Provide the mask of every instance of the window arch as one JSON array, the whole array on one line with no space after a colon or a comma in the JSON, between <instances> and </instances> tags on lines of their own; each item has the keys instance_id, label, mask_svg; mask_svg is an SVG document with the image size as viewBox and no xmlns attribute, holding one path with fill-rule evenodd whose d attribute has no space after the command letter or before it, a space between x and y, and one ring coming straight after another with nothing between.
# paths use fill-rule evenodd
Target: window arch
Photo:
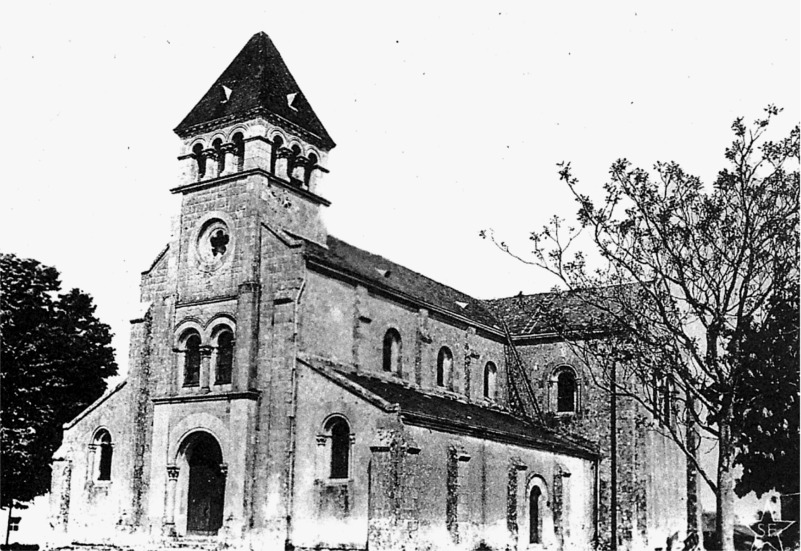
<instances>
[{"instance_id":1,"label":"window arch","mask_svg":"<svg viewBox=\"0 0 801 551\"><path fill-rule=\"evenodd\" d=\"M307 189L310 185L312 173L316 168L319 161L318 156L314 153L310 153L308 156L308 164L304 176L304 183Z\"/></svg>"},{"instance_id":2,"label":"window arch","mask_svg":"<svg viewBox=\"0 0 801 551\"><path fill-rule=\"evenodd\" d=\"M216 340L215 379L215 384L231 384L232 372L234 353L234 335L231 329L226 326L216 334Z\"/></svg>"},{"instance_id":3,"label":"window arch","mask_svg":"<svg viewBox=\"0 0 801 551\"><path fill-rule=\"evenodd\" d=\"M95 451L97 459L96 480L101 481L111 481L111 473L113 450L111 435L107 429L100 429L96 434L94 439Z\"/></svg>"},{"instance_id":4,"label":"window arch","mask_svg":"<svg viewBox=\"0 0 801 551\"><path fill-rule=\"evenodd\" d=\"M437 386L443 387L449 382L450 374L452 368L453 358L451 351L446 347L442 347L439 351L437 361L436 382Z\"/></svg>"},{"instance_id":5,"label":"window arch","mask_svg":"<svg viewBox=\"0 0 801 551\"><path fill-rule=\"evenodd\" d=\"M497 366L492 362L487 362L484 369L484 378L483 382L484 394L484 398L489 399L495 399L496 395Z\"/></svg>"},{"instance_id":6,"label":"window arch","mask_svg":"<svg viewBox=\"0 0 801 551\"><path fill-rule=\"evenodd\" d=\"M398 331L393 328L389 328L385 334L383 342L383 370L386 372L400 373L401 369L401 337Z\"/></svg>"},{"instance_id":7,"label":"window arch","mask_svg":"<svg viewBox=\"0 0 801 551\"><path fill-rule=\"evenodd\" d=\"M542 536L542 490L538 485L534 485L531 489L529 496L529 543L542 543Z\"/></svg>"},{"instance_id":8,"label":"window arch","mask_svg":"<svg viewBox=\"0 0 801 551\"><path fill-rule=\"evenodd\" d=\"M329 475L330 479L345 479L349 478L351 436L349 424L345 419L339 416L336 416L329 419L325 425L325 430L330 440Z\"/></svg>"},{"instance_id":9,"label":"window arch","mask_svg":"<svg viewBox=\"0 0 801 551\"><path fill-rule=\"evenodd\" d=\"M217 176L221 175L225 169L225 159L226 155L223 149L223 144L222 139L217 138L213 141L212 146L214 149L217 162Z\"/></svg>"},{"instance_id":10,"label":"window arch","mask_svg":"<svg viewBox=\"0 0 801 551\"><path fill-rule=\"evenodd\" d=\"M287 178L297 184L299 184L302 180L297 177L295 173L297 168L302 166L301 149L298 144L293 144L290 149L290 153L287 166Z\"/></svg>"},{"instance_id":11,"label":"window arch","mask_svg":"<svg viewBox=\"0 0 801 551\"><path fill-rule=\"evenodd\" d=\"M276 169L277 161L279 157L279 152L283 145L284 141L279 134L273 137L271 152L270 167L270 172L275 175L276 173Z\"/></svg>"},{"instance_id":12,"label":"window arch","mask_svg":"<svg viewBox=\"0 0 801 551\"><path fill-rule=\"evenodd\" d=\"M200 381L201 357L201 338L197 331L191 330L185 333L183 338L184 374L183 386L198 386Z\"/></svg>"},{"instance_id":13,"label":"window arch","mask_svg":"<svg viewBox=\"0 0 801 551\"><path fill-rule=\"evenodd\" d=\"M232 141L234 148L234 154L236 162L236 171L238 172L243 170L244 166L245 146L243 134L240 132L236 132L232 137Z\"/></svg>"},{"instance_id":14,"label":"window arch","mask_svg":"<svg viewBox=\"0 0 801 551\"><path fill-rule=\"evenodd\" d=\"M576 411L576 392L577 388L575 372L570 368L561 370L557 376L557 412L562 413L570 413Z\"/></svg>"},{"instance_id":15,"label":"window arch","mask_svg":"<svg viewBox=\"0 0 801 551\"><path fill-rule=\"evenodd\" d=\"M193 146L192 150L197 164L197 170L198 180L202 179L205 175L206 169L206 160L203 154L203 144L198 143Z\"/></svg>"}]
</instances>

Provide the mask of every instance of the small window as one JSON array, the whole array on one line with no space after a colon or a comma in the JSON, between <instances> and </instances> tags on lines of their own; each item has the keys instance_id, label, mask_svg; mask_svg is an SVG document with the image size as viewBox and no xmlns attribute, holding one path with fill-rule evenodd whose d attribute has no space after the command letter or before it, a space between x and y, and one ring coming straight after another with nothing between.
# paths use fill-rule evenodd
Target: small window
<instances>
[{"instance_id":1,"label":"small window","mask_svg":"<svg viewBox=\"0 0 801 551\"><path fill-rule=\"evenodd\" d=\"M224 172L225 168L225 160L226 154L223 148L223 144L222 139L218 138L213 141L212 147L214 148L218 168L217 173L218 176Z\"/></svg>"},{"instance_id":2,"label":"small window","mask_svg":"<svg viewBox=\"0 0 801 551\"><path fill-rule=\"evenodd\" d=\"M330 438L330 478L335 479L347 479L349 475L350 443L350 428L346 420L340 417L333 417L326 425L326 430L329 434Z\"/></svg>"},{"instance_id":3,"label":"small window","mask_svg":"<svg viewBox=\"0 0 801 551\"><path fill-rule=\"evenodd\" d=\"M216 340L216 373L215 384L231 384L234 348L234 337L232 332L228 329L224 329L219 334Z\"/></svg>"},{"instance_id":4,"label":"small window","mask_svg":"<svg viewBox=\"0 0 801 551\"><path fill-rule=\"evenodd\" d=\"M496 396L496 388L497 368L493 362L489 362L485 365L484 374L484 398L494 400Z\"/></svg>"},{"instance_id":5,"label":"small window","mask_svg":"<svg viewBox=\"0 0 801 551\"><path fill-rule=\"evenodd\" d=\"M201 362L201 350L200 352L201 340L199 334L193 331L186 336L184 342L184 386L199 386Z\"/></svg>"},{"instance_id":6,"label":"small window","mask_svg":"<svg viewBox=\"0 0 801 551\"><path fill-rule=\"evenodd\" d=\"M569 369L565 369L558 375L557 382L557 412L564 413L571 412L575 412L576 406L576 380L575 373Z\"/></svg>"},{"instance_id":7,"label":"small window","mask_svg":"<svg viewBox=\"0 0 801 551\"><path fill-rule=\"evenodd\" d=\"M287 173L288 179L292 181L298 185L302 180L298 178L295 172L298 167L301 166L299 161L301 154L301 148L296 144L291 147L291 152L288 159Z\"/></svg>"},{"instance_id":8,"label":"small window","mask_svg":"<svg viewBox=\"0 0 801 551\"><path fill-rule=\"evenodd\" d=\"M197 165L197 170L198 180L202 179L205 175L206 169L206 160L203 154L203 146L199 143L194 146L192 151L196 161Z\"/></svg>"},{"instance_id":9,"label":"small window","mask_svg":"<svg viewBox=\"0 0 801 551\"><path fill-rule=\"evenodd\" d=\"M396 330L391 328L386 332L383 343L383 370L386 372L391 372L400 373L400 352L401 340L399 332Z\"/></svg>"},{"instance_id":10,"label":"small window","mask_svg":"<svg viewBox=\"0 0 801 551\"><path fill-rule=\"evenodd\" d=\"M95 437L96 452L98 455L97 481L111 481L112 454L113 454L112 441L110 434L107 430L100 430Z\"/></svg>"},{"instance_id":11,"label":"small window","mask_svg":"<svg viewBox=\"0 0 801 551\"><path fill-rule=\"evenodd\" d=\"M441 387L445 386L449 381L453 359L451 351L447 347L443 347L439 350L437 361L436 384Z\"/></svg>"},{"instance_id":12,"label":"small window","mask_svg":"<svg viewBox=\"0 0 801 551\"><path fill-rule=\"evenodd\" d=\"M313 171L317 168L319 160L315 153L310 153L308 157L308 163L305 171L304 178L304 183L306 188L308 188L310 184Z\"/></svg>"},{"instance_id":13,"label":"small window","mask_svg":"<svg viewBox=\"0 0 801 551\"><path fill-rule=\"evenodd\" d=\"M529 543L541 543L542 539L541 513L540 508L540 504L542 493L540 487L534 486L531 490L529 501L529 530L530 534Z\"/></svg>"},{"instance_id":14,"label":"small window","mask_svg":"<svg viewBox=\"0 0 801 551\"><path fill-rule=\"evenodd\" d=\"M243 134L238 132L233 135L232 140L234 148L234 154L236 161L236 171L241 172L244 167L245 145L244 141Z\"/></svg>"},{"instance_id":15,"label":"small window","mask_svg":"<svg viewBox=\"0 0 801 551\"><path fill-rule=\"evenodd\" d=\"M271 153L270 168L270 172L275 175L276 173L276 169L277 161L279 157L279 152L283 145L283 139L279 136L276 135L273 139L272 144Z\"/></svg>"}]
</instances>

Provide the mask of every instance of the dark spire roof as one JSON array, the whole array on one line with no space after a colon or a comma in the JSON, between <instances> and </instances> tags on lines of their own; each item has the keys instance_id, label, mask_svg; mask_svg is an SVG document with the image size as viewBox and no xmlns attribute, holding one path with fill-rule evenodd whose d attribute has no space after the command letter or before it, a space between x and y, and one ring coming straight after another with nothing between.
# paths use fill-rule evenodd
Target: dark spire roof
<instances>
[{"instance_id":1,"label":"dark spire roof","mask_svg":"<svg viewBox=\"0 0 801 551\"><path fill-rule=\"evenodd\" d=\"M175 132L180 136L185 136L198 126L219 121L234 120L259 114L278 116L290 123L289 129L300 129L312 135L303 137L325 149L331 149L335 145L303 94L284 62L280 54L266 33L261 32L254 35L197 104L176 128Z\"/></svg>"}]
</instances>

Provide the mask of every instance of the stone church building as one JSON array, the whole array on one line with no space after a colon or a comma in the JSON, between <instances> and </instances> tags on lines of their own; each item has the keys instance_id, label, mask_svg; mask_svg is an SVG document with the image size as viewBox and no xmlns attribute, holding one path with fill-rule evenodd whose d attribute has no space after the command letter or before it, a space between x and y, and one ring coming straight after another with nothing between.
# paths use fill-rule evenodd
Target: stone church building
<instances>
[{"instance_id":1,"label":"stone church building","mask_svg":"<svg viewBox=\"0 0 801 551\"><path fill-rule=\"evenodd\" d=\"M319 214L329 203L317 190L334 143L266 34L258 33L249 42L175 130L181 141L182 178L171 191L182 199L179 221L171 240L141 277L142 310L132 322L129 377L65 426L63 444L54 457L51 502L54 543L112 543L123 546L277 549L591 549L614 536L629 549L662 548L666 538L686 527L685 464L681 455L652 430L653 423L631 403L616 406L617 444L611 449L609 398L593 386L588 373L537 319L538 305L547 294L481 301L329 235ZM611 453L616 459L617 520L611 525ZM562 431L551 430L538 420L540 410L561 420Z\"/></svg>"}]
</instances>

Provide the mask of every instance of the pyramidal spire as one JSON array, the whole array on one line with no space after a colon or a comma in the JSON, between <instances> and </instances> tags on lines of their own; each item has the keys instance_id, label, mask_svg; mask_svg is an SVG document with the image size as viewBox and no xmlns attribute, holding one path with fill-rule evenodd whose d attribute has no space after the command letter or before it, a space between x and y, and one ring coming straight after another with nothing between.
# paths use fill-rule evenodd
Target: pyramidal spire
<instances>
[{"instance_id":1,"label":"pyramidal spire","mask_svg":"<svg viewBox=\"0 0 801 551\"><path fill-rule=\"evenodd\" d=\"M278 117L309 134L310 141L327 150L333 148L335 144L306 99L273 43L266 33L260 32L253 36L202 98L174 130L181 138L215 124L228 124L236 120L255 116Z\"/></svg>"}]
</instances>

